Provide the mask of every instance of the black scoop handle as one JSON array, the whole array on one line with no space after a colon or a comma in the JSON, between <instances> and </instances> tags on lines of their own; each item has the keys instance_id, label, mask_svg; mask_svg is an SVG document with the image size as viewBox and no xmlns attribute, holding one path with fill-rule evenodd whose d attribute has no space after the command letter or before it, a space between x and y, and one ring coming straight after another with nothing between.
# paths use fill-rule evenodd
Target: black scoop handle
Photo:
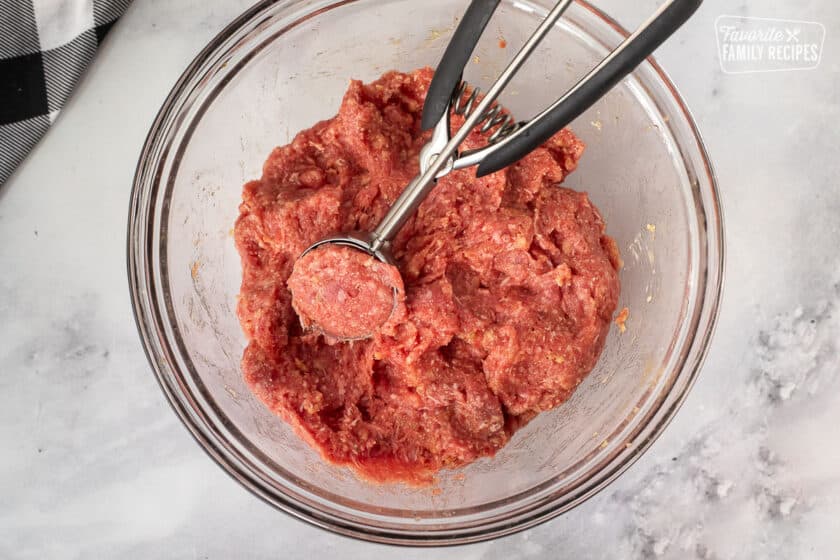
<instances>
[{"instance_id":1,"label":"black scoop handle","mask_svg":"<svg viewBox=\"0 0 840 560\"><path fill-rule=\"evenodd\" d=\"M480 163L476 173L480 177L497 171L517 161L541 145L584 112L645 60L648 56L689 19L701 4L703 0L675 0L666 5L635 33L618 47L597 67L578 83L563 97L517 132L498 144Z\"/></svg>"},{"instance_id":2,"label":"black scoop handle","mask_svg":"<svg viewBox=\"0 0 840 560\"><path fill-rule=\"evenodd\" d=\"M449 109L449 104L456 87L460 85L464 69L470 59L477 43L501 0L472 0L447 47L434 75L427 94L423 109L421 124L423 130L432 129Z\"/></svg>"}]
</instances>

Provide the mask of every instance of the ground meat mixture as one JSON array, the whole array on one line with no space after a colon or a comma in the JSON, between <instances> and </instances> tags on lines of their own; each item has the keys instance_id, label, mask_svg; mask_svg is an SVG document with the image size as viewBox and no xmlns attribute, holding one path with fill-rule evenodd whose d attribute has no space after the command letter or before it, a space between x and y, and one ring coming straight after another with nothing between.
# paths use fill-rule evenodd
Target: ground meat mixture
<instances>
[{"instance_id":1,"label":"ground meat mixture","mask_svg":"<svg viewBox=\"0 0 840 560\"><path fill-rule=\"evenodd\" d=\"M264 165L262 179L246 184L235 233L244 271L238 313L249 342L242 361L243 374L252 391L329 461L352 468L362 477L377 481L428 482L439 469L458 467L497 452L530 418L565 401L597 362L617 305L619 257L615 243L606 234L603 220L586 195L558 186L576 166L585 146L566 129L517 164L478 180L472 168L445 176L396 238L391 248L404 282L404 304L399 316L366 341L341 342L304 329L292 306L288 282L297 258L309 245L337 232L371 231L419 168L418 155L429 134L420 131L421 109L433 71L424 69L409 74L390 72L371 84L352 81L337 116L297 135L290 145L275 149ZM335 328L361 328L354 317L333 316ZM474 131L464 147L485 146L486 138Z\"/></svg>"},{"instance_id":2,"label":"ground meat mixture","mask_svg":"<svg viewBox=\"0 0 840 560\"><path fill-rule=\"evenodd\" d=\"M404 289L399 271L394 267L379 261L372 256L348 246L328 244L307 253L296 261L287 284L292 296L292 305L305 329L317 330L335 339L355 339L368 338L384 327L388 321L401 319L404 314Z\"/></svg>"}]
</instances>

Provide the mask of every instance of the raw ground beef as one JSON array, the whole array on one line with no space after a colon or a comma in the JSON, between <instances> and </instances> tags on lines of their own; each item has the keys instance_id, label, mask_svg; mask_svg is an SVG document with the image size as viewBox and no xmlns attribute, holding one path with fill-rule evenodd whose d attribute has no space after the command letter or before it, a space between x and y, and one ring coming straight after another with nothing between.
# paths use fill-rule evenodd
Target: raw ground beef
<instances>
[{"instance_id":1,"label":"raw ground beef","mask_svg":"<svg viewBox=\"0 0 840 560\"><path fill-rule=\"evenodd\" d=\"M307 253L297 260L287 284L292 295L292 305L304 328L318 331L335 339L357 339L368 338L385 326L387 322L401 319L404 314L404 289L400 273L395 267L379 261L371 255L351 247L334 244L326 244Z\"/></svg>"},{"instance_id":2,"label":"raw ground beef","mask_svg":"<svg viewBox=\"0 0 840 560\"><path fill-rule=\"evenodd\" d=\"M584 145L570 130L564 130L518 163L479 180L471 168L444 177L394 241L392 249L404 282L404 310L370 339L340 343L304 329L293 308L287 282L297 258L311 244L336 232L371 231L417 171L419 151L430 135L420 131L421 109L433 71L423 69L410 73L390 72L371 84L352 81L337 116L298 134L291 144L275 149L264 165L262 178L245 185L235 233L244 271L237 313L249 341L241 369L254 394L286 421L328 461L353 468L362 477L377 481L429 482L439 469L458 467L495 453L531 418L564 402L597 362L617 305L619 255L599 213L585 194L558 186L582 156ZM483 146L487 139L474 131L464 148Z\"/></svg>"}]
</instances>

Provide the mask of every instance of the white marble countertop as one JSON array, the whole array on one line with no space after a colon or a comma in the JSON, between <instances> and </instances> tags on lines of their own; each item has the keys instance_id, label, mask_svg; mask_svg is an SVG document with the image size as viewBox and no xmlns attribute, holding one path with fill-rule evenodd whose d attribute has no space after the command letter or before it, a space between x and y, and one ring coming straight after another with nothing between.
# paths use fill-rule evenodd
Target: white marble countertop
<instances>
[{"instance_id":1,"label":"white marble countertop","mask_svg":"<svg viewBox=\"0 0 840 560\"><path fill-rule=\"evenodd\" d=\"M0 194L0 558L385 558L397 553L404 558L506 558L550 556L572 558L836 558L840 543L840 453L836 429L840 422L840 176L837 125L840 120L840 70L835 43L840 36L840 6L828 0L708 0L680 36L657 54L686 98L707 141L720 180L728 231L728 276L718 331L700 379L674 422L640 461L606 490L568 514L525 533L477 545L431 551L390 549L334 536L275 511L235 483L200 450L170 410L146 362L131 315L125 269L125 223L131 181L138 153L155 113L183 68L206 42L249 4L249 0L137 0L114 29L83 83L53 128ZM726 76L720 69L712 22L722 13L819 21L826 29L826 50L818 70ZM595 3L632 27L658 3L602 0Z\"/></svg>"}]
</instances>

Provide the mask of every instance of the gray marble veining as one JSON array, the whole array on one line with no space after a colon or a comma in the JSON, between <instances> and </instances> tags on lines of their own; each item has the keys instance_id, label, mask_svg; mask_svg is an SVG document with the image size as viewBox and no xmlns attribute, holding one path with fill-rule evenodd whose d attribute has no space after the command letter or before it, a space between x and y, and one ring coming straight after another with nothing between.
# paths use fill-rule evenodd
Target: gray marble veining
<instances>
[{"instance_id":1,"label":"gray marble veining","mask_svg":"<svg viewBox=\"0 0 840 560\"><path fill-rule=\"evenodd\" d=\"M837 124L840 120L840 66L835 45L840 33L840 7L827 0L706 0L695 20L657 55L685 96L707 141L720 180L728 234L727 282L718 331L701 377L673 423L640 461L605 491L568 514L532 530L504 539L455 549L398 551L401 557L480 558L836 558L840 545L840 297L840 198ZM396 551L327 534L272 510L229 479L194 443L167 406L146 363L131 317L124 267L125 219L133 167L151 120L182 68L216 32L247 6L248 1L137 0L114 30L76 95L42 143L0 194L0 558L258 558L299 557L386 558ZM713 22L721 14L820 21L826 28L826 47L817 71L729 76L720 72ZM631 27L658 2L596 2Z\"/></svg>"}]
</instances>

